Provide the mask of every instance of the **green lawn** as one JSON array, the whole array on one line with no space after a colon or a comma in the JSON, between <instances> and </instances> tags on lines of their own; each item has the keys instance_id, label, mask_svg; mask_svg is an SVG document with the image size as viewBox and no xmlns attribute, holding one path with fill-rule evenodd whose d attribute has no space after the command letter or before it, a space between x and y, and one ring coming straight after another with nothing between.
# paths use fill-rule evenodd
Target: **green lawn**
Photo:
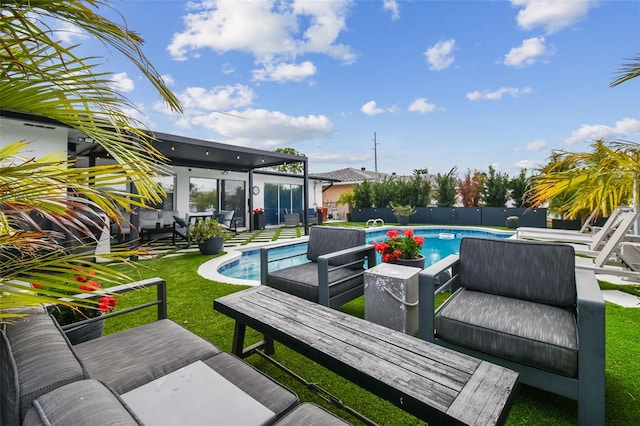
<instances>
[{"instance_id":1,"label":"green lawn","mask_svg":"<svg viewBox=\"0 0 640 426\"><path fill-rule=\"evenodd\" d=\"M127 270L134 280L159 276L167 281L169 318L211 342L224 351L230 351L234 324L231 319L213 310L213 300L224 295L247 288L239 286L206 280L197 274L198 266L212 257L198 254L190 254L179 257L161 258L140 262L136 271ZM624 308L607 303L606 312L607 345L606 362L606 425L624 425L637 424L640 414L640 317L640 309ZM282 345L276 343L276 359L309 381L316 383L338 397L346 404L381 425L401 425L422 424L416 418L347 381ZM526 386L521 386L507 421L508 425L571 425L577 423L577 402ZM357 420L323 400L255 354L247 359L248 362L297 393L301 400L315 402L331 410L353 424L360 424ZM155 319L155 313L152 309L115 318L107 322L106 332L110 333ZM153 299L155 291L138 291L122 295L119 299L119 308ZM364 315L364 298L359 298L342 307L341 310L360 317ZM625 286L624 290L640 294L637 287ZM251 338L258 340L258 334L248 333L247 342ZM610 285L606 288L618 288Z\"/></svg>"}]
</instances>

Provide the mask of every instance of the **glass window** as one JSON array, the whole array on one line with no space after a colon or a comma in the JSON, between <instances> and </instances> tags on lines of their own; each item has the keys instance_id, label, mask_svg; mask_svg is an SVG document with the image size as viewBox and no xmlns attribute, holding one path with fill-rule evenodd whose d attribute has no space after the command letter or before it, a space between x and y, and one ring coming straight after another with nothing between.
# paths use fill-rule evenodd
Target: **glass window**
<instances>
[{"instance_id":1,"label":"glass window","mask_svg":"<svg viewBox=\"0 0 640 426\"><path fill-rule=\"evenodd\" d=\"M159 203L154 206L155 208L167 211L171 211L176 210L174 207L175 200L174 194L175 186L175 182L176 178L172 175L165 175L167 176L156 177L152 179L156 182L159 183L166 193L166 195L162 202Z\"/></svg>"},{"instance_id":2,"label":"glass window","mask_svg":"<svg viewBox=\"0 0 640 426\"><path fill-rule=\"evenodd\" d=\"M189 181L189 212L218 211L218 200L217 179L191 177Z\"/></svg>"},{"instance_id":3,"label":"glass window","mask_svg":"<svg viewBox=\"0 0 640 426\"><path fill-rule=\"evenodd\" d=\"M237 226L244 226L245 206L246 195L245 192L245 181L227 180L223 180L221 190L222 199L221 202L222 207L221 210L233 210L235 213L235 218L239 218L242 220Z\"/></svg>"}]
</instances>

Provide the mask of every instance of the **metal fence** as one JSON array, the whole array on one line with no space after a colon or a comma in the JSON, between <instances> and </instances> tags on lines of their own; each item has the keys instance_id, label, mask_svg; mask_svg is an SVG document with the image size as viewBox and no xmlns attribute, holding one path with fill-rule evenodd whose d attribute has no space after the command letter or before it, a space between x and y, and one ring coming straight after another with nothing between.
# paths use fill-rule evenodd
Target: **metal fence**
<instances>
[{"instance_id":1,"label":"metal fence","mask_svg":"<svg viewBox=\"0 0 640 426\"><path fill-rule=\"evenodd\" d=\"M513 216L518 216L517 226L539 227L543 228L547 226L547 208L541 208L534 209L524 208L481 207L419 207L416 212L410 218L410 223L417 224L450 225L506 226L506 218ZM391 208L354 208L351 214L351 220L357 222L366 222L371 219L381 219L386 223L397 223L398 221Z\"/></svg>"}]
</instances>

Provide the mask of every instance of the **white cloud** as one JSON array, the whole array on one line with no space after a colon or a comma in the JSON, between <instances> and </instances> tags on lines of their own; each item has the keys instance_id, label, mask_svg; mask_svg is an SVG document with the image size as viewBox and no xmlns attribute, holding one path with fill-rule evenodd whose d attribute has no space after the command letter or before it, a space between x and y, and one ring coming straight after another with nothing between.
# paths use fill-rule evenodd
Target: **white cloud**
<instances>
[{"instance_id":1,"label":"white cloud","mask_svg":"<svg viewBox=\"0 0 640 426\"><path fill-rule=\"evenodd\" d=\"M167 86L173 86L175 85L175 81L171 75L170 74L166 74L161 76L162 79Z\"/></svg>"},{"instance_id":2,"label":"white cloud","mask_svg":"<svg viewBox=\"0 0 640 426\"><path fill-rule=\"evenodd\" d=\"M430 104L426 98L417 98L408 106L408 111L413 112L425 113L432 112L436 109L436 104Z\"/></svg>"},{"instance_id":3,"label":"white cloud","mask_svg":"<svg viewBox=\"0 0 640 426\"><path fill-rule=\"evenodd\" d=\"M321 2L294 1L290 2L275 2L267 0L244 1L228 0L219 0L200 3L188 3L192 11L183 17L185 28L182 32L175 33L167 49L175 60L185 60L199 49L210 49L219 53L230 51L240 51L252 54L257 62L262 65L275 63L288 62L305 53L315 53L324 54L338 59L346 63L353 63L356 56L350 47L337 42L338 37L342 31L346 29L346 20L352 0Z\"/></svg>"},{"instance_id":4,"label":"white cloud","mask_svg":"<svg viewBox=\"0 0 640 426\"><path fill-rule=\"evenodd\" d=\"M61 42L65 44L74 44L83 39L87 39L88 35L84 33L82 29L68 22L64 21L58 21L59 25L54 29L55 34L54 38L56 38Z\"/></svg>"},{"instance_id":5,"label":"white cloud","mask_svg":"<svg viewBox=\"0 0 640 426\"><path fill-rule=\"evenodd\" d=\"M212 111L225 111L232 108L236 108L251 105L253 101L254 93L249 87L239 84L226 86L216 86L209 90L201 87L190 87L177 95L179 99L182 103L188 115L188 110L203 111L201 110Z\"/></svg>"},{"instance_id":6,"label":"white cloud","mask_svg":"<svg viewBox=\"0 0 640 426\"><path fill-rule=\"evenodd\" d=\"M399 19L400 10L399 12L399 6L396 0L384 0L383 4L383 8L386 10L390 11L392 19L392 20L396 20Z\"/></svg>"},{"instance_id":7,"label":"white cloud","mask_svg":"<svg viewBox=\"0 0 640 426\"><path fill-rule=\"evenodd\" d=\"M316 72L316 67L311 61L306 61L301 64L281 64L275 65L266 63L263 69L253 71L253 79L259 81L275 81L279 82L290 81L301 81L313 76Z\"/></svg>"},{"instance_id":8,"label":"white cloud","mask_svg":"<svg viewBox=\"0 0 640 426\"><path fill-rule=\"evenodd\" d=\"M289 146L305 140L327 137L333 132L333 125L327 117L322 115L290 116L278 111L270 111L262 109L247 109L240 111L234 110L226 112L233 117L213 112L209 114L192 117L180 124L191 126L200 126L216 132L224 138L224 143L270 150L279 146Z\"/></svg>"},{"instance_id":9,"label":"white cloud","mask_svg":"<svg viewBox=\"0 0 640 426\"><path fill-rule=\"evenodd\" d=\"M383 114L389 112L396 112L398 108L394 107L384 108L379 108L376 101L370 101L360 107L360 111L361 111L365 114L370 115L374 115Z\"/></svg>"},{"instance_id":10,"label":"white cloud","mask_svg":"<svg viewBox=\"0 0 640 426\"><path fill-rule=\"evenodd\" d=\"M450 39L445 41L441 41L430 47L424 53L429 64L429 69L435 71L443 70L449 67L454 61L455 57L452 53L455 46L455 39Z\"/></svg>"},{"instance_id":11,"label":"white cloud","mask_svg":"<svg viewBox=\"0 0 640 426\"><path fill-rule=\"evenodd\" d=\"M114 74L113 73L111 86L116 90L124 93L128 93L133 91L135 87L134 81L128 78L126 71L122 73L118 73Z\"/></svg>"},{"instance_id":12,"label":"white cloud","mask_svg":"<svg viewBox=\"0 0 640 426\"><path fill-rule=\"evenodd\" d=\"M528 151L535 152L543 150L548 147L548 143L546 141L542 140L536 140L527 144L523 147L518 147L514 148L514 151L518 152L523 151Z\"/></svg>"},{"instance_id":13,"label":"white cloud","mask_svg":"<svg viewBox=\"0 0 640 426\"><path fill-rule=\"evenodd\" d=\"M553 55L553 49L549 48L545 46L545 37L535 37L524 40L520 46L512 48L505 56L504 63L506 66L510 66L518 68L534 64L538 58Z\"/></svg>"},{"instance_id":14,"label":"white cloud","mask_svg":"<svg viewBox=\"0 0 640 426\"><path fill-rule=\"evenodd\" d=\"M316 164L320 163L343 164L347 164L351 165L359 163L363 163L369 161L373 158L373 154L358 154L331 152L316 152L307 154L310 163Z\"/></svg>"},{"instance_id":15,"label":"white cloud","mask_svg":"<svg viewBox=\"0 0 640 426\"><path fill-rule=\"evenodd\" d=\"M547 148L548 147L548 143L546 141L542 140L537 140L532 142L531 142L524 147L525 152L526 151L540 151Z\"/></svg>"},{"instance_id":16,"label":"white cloud","mask_svg":"<svg viewBox=\"0 0 640 426\"><path fill-rule=\"evenodd\" d=\"M492 92L486 91L481 92L477 91L467 93L466 97L471 101L486 100L501 100L504 95L509 95L514 98L516 98L522 95L529 94L533 91L530 87L521 88L523 89L517 88L504 87Z\"/></svg>"},{"instance_id":17,"label":"white cloud","mask_svg":"<svg viewBox=\"0 0 640 426\"><path fill-rule=\"evenodd\" d=\"M598 1L592 0L577 0L571 1L561 0L511 0L512 5L522 9L518 12L517 19L518 25L524 30L530 30L539 27L544 28L547 33L553 33L571 25L585 17L590 9L596 5Z\"/></svg>"},{"instance_id":18,"label":"white cloud","mask_svg":"<svg viewBox=\"0 0 640 426\"><path fill-rule=\"evenodd\" d=\"M231 74L235 72L235 68L230 64L229 63L225 63L222 67L222 73L225 74Z\"/></svg>"},{"instance_id":19,"label":"white cloud","mask_svg":"<svg viewBox=\"0 0 640 426\"><path fill-rule=\"evenodd\" d=\"M614 127L612 127L600 124L596 125L583 125L577 130L573 131L570 137L566 139L564 143L568 145L572 145L579 142L591 142L598 139L604 139L618 137L625 137L633 134L640 133L640 120L629 118L625 118L616 122Z\"/></svg>"},{"instance_id":20,"label":"white cloud","mask_svg":"<svg viewBox=\"0 0 640 426\"><path fill-rule=\"evenodd\" d=\"M517 162L516 161L515 166L519 169L525 169L529 170L538 169L542 167L544 163L545 162L530 160L522 160Z\"/></svg>"}]
</instances>

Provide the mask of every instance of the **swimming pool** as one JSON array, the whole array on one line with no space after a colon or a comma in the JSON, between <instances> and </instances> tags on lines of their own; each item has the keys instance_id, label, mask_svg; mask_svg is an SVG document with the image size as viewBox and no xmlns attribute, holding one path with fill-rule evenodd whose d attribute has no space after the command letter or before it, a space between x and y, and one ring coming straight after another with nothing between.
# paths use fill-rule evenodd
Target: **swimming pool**
<instances>
[{"instance_id":1,"label":"swimming pool","mask_svg":"<svg viewBox=\"0 0 640 426\"><path fill-rule=\"evenodd\" d=\"M451 254L459 254L460 238L468 236L496 238L506 238L514 234L512 232L483 230L470 228L457 228L413 227L415 235L421 235L426 239L421 252L425 257L425 268ZM243 280L260 281L260 253L258 249L244 251L239 258L218 268L218 273L226 277ZM275 259L293 256L289 258L271 263L270 269L276 270L308 262L306 255L307 242L271 249L270 259ZM386 233L390 228L367 231L367 242L380 241L386 239Z\"/></svg>"}]
</instances>

